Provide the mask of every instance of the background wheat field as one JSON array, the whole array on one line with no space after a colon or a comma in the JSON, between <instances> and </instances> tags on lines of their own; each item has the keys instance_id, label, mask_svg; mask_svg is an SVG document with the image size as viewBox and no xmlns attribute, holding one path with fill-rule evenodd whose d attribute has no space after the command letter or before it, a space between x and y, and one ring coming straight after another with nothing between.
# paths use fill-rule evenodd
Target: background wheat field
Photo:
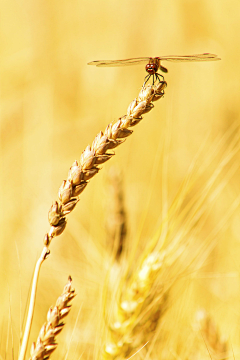
<instances>
[{"instance_id":1,"label":"background wheat field","mask_svg":"<svg viewBox=\"0 0 240 360\"><path fill-rule=\"evenodd\" d=\"M0 0L0 197L1 201L0 232L0 280L1 284L0 329L0 359L17 358L26 314L34 266L43 246L43 236L49 230L48 211L74 160L79 160L81 153L100 131L126 113L127 107L140 91L145 74L144 66L109 68L98 68L86 65L90 61L101 59L120 59L144 56L187 55L208 52L216 54L223 60L217 62L189 63L164 63L169 72L164 76L168 84L164 96L136 127L126 142L115 150L115 155L90 182L76 208L69 216L66 229L62 235L52 241L50 257L43 265L40 275L33 325L27 354L45 320L49 306L54 304L70 274L77 294L63 330L57 339L58 347L51 357L55 359L124 359L136 352L134 358L161 359L240 358L240 281L239 277L240 239L240 168L239 115L240 93L240 2L236 0L153 0L93 1L79 0L37 1ZM114 316L114 307L119 301L119 289L127 293L129 279L136 272L155 246L159 254L171 248L167 263L168 267L159 282L168 289L160 321L151 318L151 300L147 313L136 318L137 325L132 352L118 354L112 357L104 352L105 344L110 341L108 326ZM114 213L117 206L122 206L121 220L125 222L125 235L121 260L115 258L118 236L110 237L111 226L118 226L114 222ZM214 324L208 332L196 325L196 312L204 308ZM147 298L158 300L158 283L147 289ZM152 334L141 343L140 334L145 331ZM229 350L214 351L216 345L226 345ZM209 332L213 339L208 343Z\"/></svg>"}]
</instances>

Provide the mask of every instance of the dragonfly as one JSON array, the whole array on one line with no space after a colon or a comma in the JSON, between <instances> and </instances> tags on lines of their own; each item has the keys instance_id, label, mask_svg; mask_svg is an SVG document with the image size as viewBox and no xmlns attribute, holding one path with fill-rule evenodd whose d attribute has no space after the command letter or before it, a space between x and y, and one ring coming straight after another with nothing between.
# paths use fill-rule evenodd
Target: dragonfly
<instances>
[{"instance_id":1,"label":"dragonfly","mask_svg":"<svg viewBox=\"0 0 240 360\"><path fill-rule=\"evenodd\" d=\"M153 83L158 80L159 82L164 81L163 75L159 74L158 69L164 73L168 72L167 68L161 65L161 61L182 62L187 62L208 61L212 61L221 60L217 55L209 53L202 53L204 54L186 55L175 55L156 57L143 57L133 58L118 60L99 60L93 61L88 63L88 65L94 65L98 67L114 67L123 66L136 65L145 63L145 69L148 74L145 78L144 84L153 76ZM161 76L162 80L159 80Z\"/></svg>"}]
</instances>

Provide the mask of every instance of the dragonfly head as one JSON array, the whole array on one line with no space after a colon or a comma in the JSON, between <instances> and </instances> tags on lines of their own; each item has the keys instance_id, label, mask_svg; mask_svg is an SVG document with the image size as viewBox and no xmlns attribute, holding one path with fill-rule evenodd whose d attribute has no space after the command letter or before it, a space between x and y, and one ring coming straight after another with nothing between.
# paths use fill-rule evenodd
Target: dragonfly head
<instances>
[{"instance_id":1,"label":"dragonfly head","mask_svg":"<svg viewBox=\"0 0 240 360\"><path fill-rule=\"evenodd\" d=\"M152 64L148 63L145 68L149 75L153 75L157 72L158 68L158 65L156 64Z\"/></svg>"},{"instance_id":2,"label":"dragonfly head","mask_svg":"<svg viewBox=\"0 0 240 360\"><path fill-rule=\"evenodd\" d=\"M157 58L149 58L149 61L145 68L149 75L154 75L158 70L159 68L162 72L167 73L168 71L168 70L160 64L160 58L156 57Z\"/></svg>"},{"instance_id":3,"label":"dragonfly head","mask_svg":"<svg viewBox=\"0 0 240 360\"><path fill-rule=\"evenodd\" d=\"M158 58L149 58L149 61L145 68L149 75L154 75L157 71L159 69L160 61Z\"/></svg>"}]
</instances>

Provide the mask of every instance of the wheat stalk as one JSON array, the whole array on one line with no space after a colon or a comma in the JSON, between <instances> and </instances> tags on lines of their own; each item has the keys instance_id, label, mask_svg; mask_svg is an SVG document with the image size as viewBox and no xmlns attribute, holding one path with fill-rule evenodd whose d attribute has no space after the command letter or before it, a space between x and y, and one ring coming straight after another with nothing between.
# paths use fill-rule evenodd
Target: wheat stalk
<instances>
[{"instance_id":1,"label":"wheat stalk","mask_svg":"<svg viewBox=\"0 0 240 360\"><path fill-rule=\"evenodd\" d=\"M70 168L67 179L63 181L58 193L58 200L54 202L49 211L48 218L50 226L50 230L44 235L44 247L35 267L28 314L26 324L19 356L19 360L24 360L30 332L33 316L37 285L40 269L42 264L46 259L50 253L49 247L53 238L59 236L64 231L67 221L66 217L75 207L79 200L80 195L87 185L90 179L98 173L100 169L99 166L110 159L115 154L112 152L108 152L123 143L125 138L129 136L134 132L128 128L138 124L142 119L142 115L148 112L154 107L153 102L163 97L165 88L167 85L165 81L151 85L143 86L137 98L131 102L127 110L127 114L123 116L115 123L110 123L106 128L103 134L102 130L94 139L92 146L88 145L81 155L79 164L76 160Z\"/></svg>"},{"instance_id":2,"label":"wheat stalk","mask_svg":"<svg viewBox=\"0 0 240 360\"><path fill-rule=\"evenodd\" d=\"M31 356L29 360L47 360L50 356L52 352L56 349L57 345L56 341L56 337L62 330L65 324L62 321L63 318L67 316L70 311L71 307L69 303L76 295L75 290L71 288L72 280L71 276L69 276L68 281L64 288L62 294L58 298L54 307L50 307L47 316L47 320L42 327L39 333L36 343L33 343L31 349Z\"/></svg>"}]
</instances>

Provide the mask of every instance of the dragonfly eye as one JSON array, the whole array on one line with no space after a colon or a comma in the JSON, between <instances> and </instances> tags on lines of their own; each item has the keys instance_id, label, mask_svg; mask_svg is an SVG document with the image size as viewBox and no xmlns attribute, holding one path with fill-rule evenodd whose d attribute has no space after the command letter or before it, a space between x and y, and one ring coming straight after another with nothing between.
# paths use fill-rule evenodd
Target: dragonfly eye
<instances>
[{"instance_id":1,"label":"dragonfly eye","mask_svg":"<svg viewBox=\"0 0 240 360\"><path fill-rule=\"evenodd\" d=\"M156 64L147 64L145 68L147 72L151 75L155 74L156 73L158 69L158 65Z\"/></svg>"}]
</instances>

